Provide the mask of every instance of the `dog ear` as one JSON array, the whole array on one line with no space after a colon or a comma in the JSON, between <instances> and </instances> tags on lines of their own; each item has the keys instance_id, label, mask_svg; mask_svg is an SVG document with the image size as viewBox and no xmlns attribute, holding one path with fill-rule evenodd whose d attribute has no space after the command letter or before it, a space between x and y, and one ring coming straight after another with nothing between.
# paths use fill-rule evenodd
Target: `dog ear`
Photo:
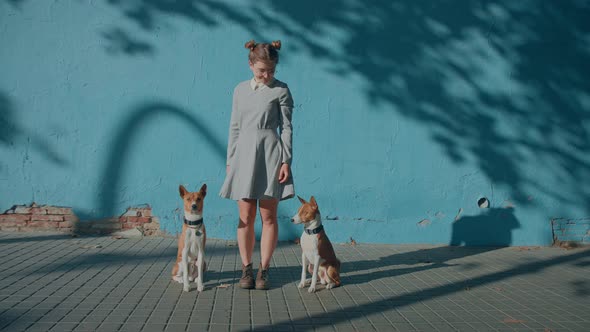
<instances>
[{"instance_id":1,"label":"dog ear","mask_svg":"<svg viewBox=\"0 0 590 332\"><path fill-rule=\"evenodd\" d=\"M310 200L310 204L316 209L318 208L317 202L316 201L314 197L315 196L311 196Z\"/></svg>"},{"instance_id":2,"label":"dog ear","mask_svg":"<svg viewBox=\"0 0 590 332\"><path fill-rule=\"evenodd\" d=\"M299 196L297 196L299 200L302 204L306 204L307 203L304 199Z\"/></svg>"},{"instance_id":3,"label":"dog ear","mask_svg":"<svg viewBox=\"0 0 590 332\"><path fill-rule=\"evenodd\" d=\"M187 191L183 185L180 185L179 188L180 197L183 198L184 198L184 197L187 192Z\"/></svg>"},{"instance_id":4,"label":"dog ear","mask_svg":"<svg viewBox=\"0 0 590 332\"><path fill-rule=\"evenodd\" d=\"M205 197L207 192L207 185L205 184L203 184L200 190L201 193L203 197Z\"/></svg>"}]
</instances>

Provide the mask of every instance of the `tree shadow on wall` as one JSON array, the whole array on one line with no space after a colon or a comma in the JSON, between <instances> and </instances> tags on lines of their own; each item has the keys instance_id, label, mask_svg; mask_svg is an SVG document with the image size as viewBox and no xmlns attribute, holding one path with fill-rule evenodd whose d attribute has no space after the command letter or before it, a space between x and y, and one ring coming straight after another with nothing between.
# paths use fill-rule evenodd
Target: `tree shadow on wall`
<instances>
[{"instance_id":1,"label":"tree shadow on wall","mask_svg":"<svg viewBox=\"0 0 590 332\"><path fill-rule=\"evenodd\" d=\"M14 151L14 147L23 148L25 160L28 160L28 150L30 146L52 164L64 167L68 165L68 161L63 158L48 142L48 138L40 137L37 133L30 132L23 128L19 123L17 115L17 111L11 98L0 90L0 147L4 146ZM20 150L18 158L22 158L21 152ZM0 173L2 170L2 164L0 164Z\"/></svg>"},{"instance_id":2,"label":"tree shadow on wall","mask_svg":"<svg viewBox=\"0 0 590 332\"><path fill-rule=\"evenodd\" d=\"M102 36L124 55L135 56L146 50L155 51L154 31L178 18L209 29L215 29L233 25L246 31L256 40L271 35L284 37L286 51L296 56L309 56L319 69L358 83L367 103L379 106L368 108L391 111L426 128L431 137L455 164L474 163L490 182L508 188L511 198L520 206L537 205L533 192L550 197L560 205L581 206L590 214L590 188L578 184L590 182L590 75L590 50L588 46L590 33L590 4L584 1L552 2L540 5L535 1L452 1L422 2L377 0L370 3L354 0L344 2L335 0L318 1L306 0L293 2L264 0L253 2L238 2L206 0L153 1L106 0L106 2L152 38L136 43L136 37L121 26ZM14 5L25 0L6 0ZM536 165L538 172L525 172Z\"/></svg>"},{"instance_id":3,"label":"tree shadow on wall","mask_svg":"<svg viewBox=\"0 0 590 332\"><path fill-rule=\"evenodd\" d=\"M577 184L590 181L590 136L587 123L590 119L590 76L584 74L590 71L590 50L587 46L590 33L590 4L583 2L553 2L540 5L532 0L517 2L469 1L458 3L451 1L425 2L373 1L369 4L360 0L343 2L335 0L320 1L304 0L295 2L267 0L235 5L229 2L188 0L168 2L146 0L133 2L110 0L109 4L120 10L128 19L147 32L153 32L162 22L178 17L212 29L229 24L237 25L256 38L272 33L285 38L290 52L311 57L319 67L344 79L360 77L367 102L395 112L428 128L431 137L457 165L473 159L483 174L495 184L510 188L511 198L522 206L536 204L528 193L539 192L562 203L584 206L589 213L590 190ZM537 162L546 175L543 182L523 171L522 164ZM550 185L557 182L563 183L566 189Z\"/></svg>"}]
</instances>

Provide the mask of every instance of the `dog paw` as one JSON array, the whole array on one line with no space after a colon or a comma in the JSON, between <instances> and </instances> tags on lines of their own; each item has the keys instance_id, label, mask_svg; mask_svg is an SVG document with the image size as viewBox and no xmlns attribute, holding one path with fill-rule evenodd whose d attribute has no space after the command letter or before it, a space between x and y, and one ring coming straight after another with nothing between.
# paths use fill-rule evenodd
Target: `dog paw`
<instances>
[{"instance_id":1,"label":"dog paw","mask_svg":"<svg viewBox=\"0 0 590 332\"><path fill-rule=\"evenodd\" d=\"M196 279L192 276L189 277L189 282L192 282Z\"/></svg>"},{"instance_id":2,"label":"dog paw","mask_svg":"<svg viewBox=\"0 0 590 332\"><path fill-rule=\"evenodd\" d=\"M202 292L204 290L204 286L201 285L197 287L197 291L199 292Z\"/></svg>"},{"instance_id":3,"label":"dog paw","mask_svg":"<svg viewBox=\"0 0 590 332\"><path fill-rule=\"evenodd\" d=\"M325 281L327 280L321 279L320 281L322 285L326 285L327 282Z\"/></svg>"},{"instance_id":4,"label":"dog paw","mask_svg":"<svg viewBox=\"0 0 590 332\"><path fill-rule=\"evenodd\" d=\"M298 284L298 288L303 289L305 286L305 281L303 281Z\"/></svg>"},{"instance_id":5,"label":"dog paw","mask_svg":"<svg viewBox=\"0 0 590 332\"><path fill-rule=\"evenodd\" d=\"M309 293L314 293L316 291L315 286L311 286L308 290Z\"/></svg>"},{"instance_id":6,"label":"dog paw","mask_svg":"<svg viewBox=\"0 0 590 332\"><path fill-rule=\"evenodd\" d=\"M173 281L175 281L179 283L183 283L182 277L180 276L174 276L172 277Z\"/></svg>"},{"instance_id":7,"label":"dog paw","mask_svg":"<svg viewBox=\"0 0 590 332\"><path fill-rule=\"evenodd\" d=\"M189 292L190 290L190 286L184 286L183 289L184 292Z\"/></svg>"},{"instance_id":8,"label":"dog paw","mask_svg":"<svg viewBox=\"0 0 590 332\"><path fill-rule=\"evenodd\" d=\"M333 283L328 283L326 287L326 289L332 289L333 288L335 284Z\"/></svg>"}]
</instances>

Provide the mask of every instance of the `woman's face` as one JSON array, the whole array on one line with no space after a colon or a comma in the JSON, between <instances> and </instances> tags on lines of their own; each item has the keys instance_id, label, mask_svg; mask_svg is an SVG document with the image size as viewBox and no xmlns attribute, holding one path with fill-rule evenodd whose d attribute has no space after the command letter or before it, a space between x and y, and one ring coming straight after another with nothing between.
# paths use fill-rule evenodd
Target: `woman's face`
<instances>
[{"instance_id":1,"label":"woman's face","mask_svg":"<svg viewBox=\"0 0 590 332\"><path fill-rule=\"evenodd\" d=\"M261 83L266 84L270 82L274 76L276 64L268 63L258 61L254 63L249 62L249 66L253 73L256 81Z\"/></svg>"}]
</instances>

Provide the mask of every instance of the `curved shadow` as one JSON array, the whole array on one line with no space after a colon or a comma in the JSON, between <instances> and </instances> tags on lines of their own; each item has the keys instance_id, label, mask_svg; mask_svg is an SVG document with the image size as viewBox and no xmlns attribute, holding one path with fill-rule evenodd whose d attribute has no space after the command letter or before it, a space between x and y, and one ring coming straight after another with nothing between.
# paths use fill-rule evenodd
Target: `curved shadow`
<instances>
[{"instance_id":1,"label":"curved shadow","mask_svg":"<svg viewBox=\"0 0 590 332\"><path fill-rule=\"evenodd\" d=\"M161 115L167 115L175 118L192 128L194 133L212 146L216 158L225 164L226 152L226 147L208 127L204 126L197 115L174 105L164 102L154 102L141 105L133 109L113 138L110 144L113 148L110 153L100 180L101 187L98 192L97 197L99 204L97 211L103 216L107 218L118 214L117 203L120 193L122 170L127 162L126 158L134 143L138 139L139 129L147 122ZM281 232L287 232L288 236L295 234L292 227L283 227ZM278 213L279 219L283 219L286 214L279 203ZM82 220L93 218L77 211ZM216 194L218 189L211 188Z\"/></svg>"},{"instance_id":2,"label":"curved shadow","mask_svg":"<svg viewBox=\"0 0 590 332\"><path fill-rule=\"evenodd\" d=\"M114 136L110 145L112 147L105 168L101 177L101 188L98 193L98 202L100 202L98 210L103 216L112 216L116 214L115 207L120 193L121 171L124 167L127 160L124 156L127 156L132 147L133 142L138 139L139 129L147 122L155 118L159 115L168 115L176 118L193 129L194 133L211 145L216 157L220 160L225 160L225 147L210 129L203 125L198 116L185 110L171 104L163 102L156 102L142 105L133 109L118 131Z\"/></svg>"}]
</instances>

